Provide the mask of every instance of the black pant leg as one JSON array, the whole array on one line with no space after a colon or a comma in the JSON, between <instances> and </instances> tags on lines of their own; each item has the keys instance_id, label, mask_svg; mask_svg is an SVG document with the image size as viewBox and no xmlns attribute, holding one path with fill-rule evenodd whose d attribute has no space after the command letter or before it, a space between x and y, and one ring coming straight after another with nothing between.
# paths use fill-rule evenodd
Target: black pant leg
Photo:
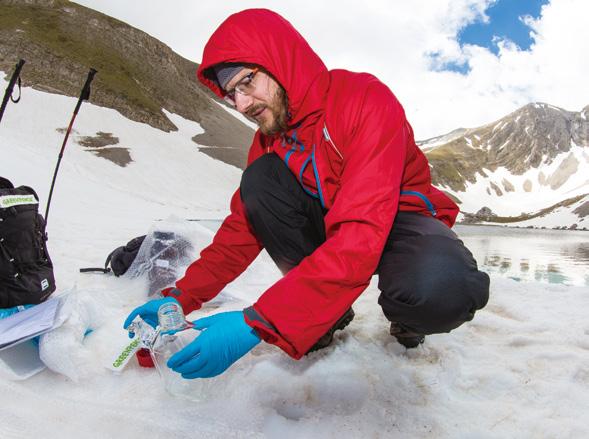
<instances>
[{"instance_id":1,"label":"black pant leg","mask_svg":"<svg viewBox=\"0 0 589 439\"><path fill-rule=\"evenodd\" d=\"M399 212L381 258L378 268L380 296L379 301L385 315L390 321L397 322L407 329L422 334L448 332L473 318L475 311L484 307L488 301L489 289L489 278L487 274L479 271L471 253L449 228L438 220L412 213Z\"/></svg>"},{"instance_id":2,"label":"black pant leg","mask_svg":"<svg viewBox=\"0 0 589 439\"><path fill-rule=\"evenodd\" d=\"M240 194L246 210L246 214L255 234L261 242L281 271L285 273L297 265L325 241L324 213L319 201L305 193L298 181L282 160L276 154L270 153L262 156L249 165L243 173L240 188Z\"/></svg>"}]
</instances>

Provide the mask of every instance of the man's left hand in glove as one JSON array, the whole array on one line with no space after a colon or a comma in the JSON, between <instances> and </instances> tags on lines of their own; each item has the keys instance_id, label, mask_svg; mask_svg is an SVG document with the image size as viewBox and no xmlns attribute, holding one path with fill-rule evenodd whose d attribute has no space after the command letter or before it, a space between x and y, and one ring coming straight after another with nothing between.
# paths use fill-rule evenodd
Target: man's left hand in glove
<instances>
[{"instance_id":1,"label":"man's left hand in glove","mask_svg":"<svg viewBox=\"0 0 589 439\"><path fill-rule=\"evenodd\" d=\"M169 359L167 365L173 370L181 374L184 379L205 378L210 378L221 374L235 362L256 346L261 340L254 330L245 323L243 312L239 311L232 311L217 314L194 321L194 328L203 331L196 339Z\"/></svg>"}]
</instances>

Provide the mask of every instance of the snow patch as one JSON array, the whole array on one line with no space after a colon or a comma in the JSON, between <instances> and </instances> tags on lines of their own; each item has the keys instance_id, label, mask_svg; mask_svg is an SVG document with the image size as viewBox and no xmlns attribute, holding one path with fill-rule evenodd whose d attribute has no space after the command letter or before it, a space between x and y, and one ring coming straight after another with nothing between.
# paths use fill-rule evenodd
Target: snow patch
<instances>
[{"instance_id":1,"label":"snow patch","mask_svg":"<svg viewBox=\"0 0 589 439\"><path fill-rule=\"evenodd\" d=\"M555 157L551 164L544 165L540 168L532 168L521 175L511 174L505 167L499 167L494 172L485 168L486 178L479 173L475 174L475 183L466 182L466 191L455 194L462 201L461 210L471 213L477 212L481 207L486 206L492 209L494 213L500 216L516 216L524 212L531 213L550 206L569 198L584 194L589 193L589 168L584 147L573 146L569 152L564 152ZM553 190L546 186L534 185L530 193L523 188L527 180L534 182L538 181L541 175L549 176L554 174L570 154L579 162L579 168L577 172L569 177L558 189ZM496 182L507 179L515 188L514 192L504 193L499 199L494 191L488 191L491 182ZM569 220L563 216L563 220ZM563 223L563 225L573 223Z\"/></svg>"},{"instance_id":2,"label":"snow patch","mask_svg":"<svg viewBox=\"0 0 589 439\"><path fill-rule=\"evenodd\" d=\"M506 141L499 147L498 151L501 151L504 147L510 143L511 135L510 135Z\"/></svg>"}]
</instances>

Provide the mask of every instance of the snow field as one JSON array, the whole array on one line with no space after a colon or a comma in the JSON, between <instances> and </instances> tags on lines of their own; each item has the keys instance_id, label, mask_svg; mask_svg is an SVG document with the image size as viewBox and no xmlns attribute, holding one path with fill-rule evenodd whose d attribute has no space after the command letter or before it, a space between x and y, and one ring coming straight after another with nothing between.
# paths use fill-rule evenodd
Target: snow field
<instances>
[{"instance_id":1,"label":"snow field","mask_svg":"<svg viewBox=\"0 0 589 439\"><path fill-rule=\"evenodd\" d=\"M580 172L575 173L567 182L554 191L548 186L540 185L538 177L541 171L546 178L550 177L567 157L571 154L579 161L579 169L589 168L589 159L585 148L578 146L573 146L571 151L558 155L550 165L543 165L541 169L532 168L521 175L513 175L506 169L502 167L493 172L485 168L486 178L478 173L476 184L467 183L466 192L454 193L464 203L460 206L464 211L474 213L482 206L489 206L498 216L518 216L523 212L532 213L569 198L589 192L589 181L586 173ZM501 190L503 195L498 197L492 188L490 195L487 191L493 181ZM515 190L507 193L502 183L504 179L511 183ZM532 181L532 192L527 192L523 189L525 180ZM571 213L572 217L578 221L577 216Z\"/></svg>"},{"instance_id":2,"label":"snow field","mask_svg":"<svg viewBox=\"0 0 589 439\"><path fill-rule=\"evenodd\" d=\"M180 131L168 134L127 120L114 111L83 104L75 129L79 135L92 135L102 130L120 138L120 146L129 148L134 161L125 169L87 152L71 139L63 160L49 220L50 252L56 268L59 296L68 293L97 312L91 318L95 331L64 353L80 373L76 381L48 369L21 383L0 378L0 436L8 438L34 437L55 438L156 437L177 438L192 437L223 438L239 437L300 438L330 437L407 438L573 438L589 436L589 426L584 420L589 401L589 325L585 317L589 302L588 288L517 282L492 275L490 303L475 319L449 334L428 336L424 345L408 352L388 334L388 323L378 307L376 279L355 304L356 317L349 327L338 333L332 346L295 362L276 347L262 343L219 378L190 382L194 391L189 400L167 395L155 370L140 368L133 360L119 376L104 368L127 338L121 324L128 313L145 300L146 280L78 274L78 267L101 265L108 252L135 236L146 233L155 220L171 216L218 218L226 215L229 198L239 183L240 171L199 153L190 138L199 131L198 125L170 114ZM76 100L23 89L23 102L10 106L0 127L1 173L15 183L32 185L44 201L62 137L55 129L67 125ZM249 269L213 301L189 317L196 318L221 311L240 309L250 304L280 276L265 252ZM193 224L194 238L204 247L213 235L199 224Z\"/></svg>"}]
</instances>

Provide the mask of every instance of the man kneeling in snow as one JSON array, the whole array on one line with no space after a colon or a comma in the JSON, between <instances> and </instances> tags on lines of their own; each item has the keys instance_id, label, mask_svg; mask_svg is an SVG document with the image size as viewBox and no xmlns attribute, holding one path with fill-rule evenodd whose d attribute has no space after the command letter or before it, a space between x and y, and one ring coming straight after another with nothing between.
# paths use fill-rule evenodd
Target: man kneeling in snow
<instances>
[{"instance_id":1,"label":"man kneeling in snow","mask_svg":"<svg viewBox=\"0 0 589 439\"><path fill-rule=\"evenodd\" d=\"M285 275L259 297L256 303L242 311L220 313L197 321L196 328L205 329L193 342L172 357L167 364L185 378L204 378L219 375L262 340L278 346L295 359L331 344L335 330L342 329L355 317L351 306L368 285L373 274L379 274L379 304L390 323L390 333L408 349L419 345L427 334L448 332L473 318L475 311L485 306L489 291L489 276L479 271L471 254L451 229L458 212L456 204L432 185L427 159L417 146L402 107L388 87L370 74L336 70L330 71L288 21L270 10L254 9L231 15L213 34L205 48L198 75L201 82L259 125L249 152L248 165L231 203L231 210L212 242L175 285L163 291L165 298L151 301L133 311L125 323L125 328L137 316L154 318L161 303L178 300L187 315L218 294L224 286L241 274L264 248Z\"/></svg>"}]
</instances>

